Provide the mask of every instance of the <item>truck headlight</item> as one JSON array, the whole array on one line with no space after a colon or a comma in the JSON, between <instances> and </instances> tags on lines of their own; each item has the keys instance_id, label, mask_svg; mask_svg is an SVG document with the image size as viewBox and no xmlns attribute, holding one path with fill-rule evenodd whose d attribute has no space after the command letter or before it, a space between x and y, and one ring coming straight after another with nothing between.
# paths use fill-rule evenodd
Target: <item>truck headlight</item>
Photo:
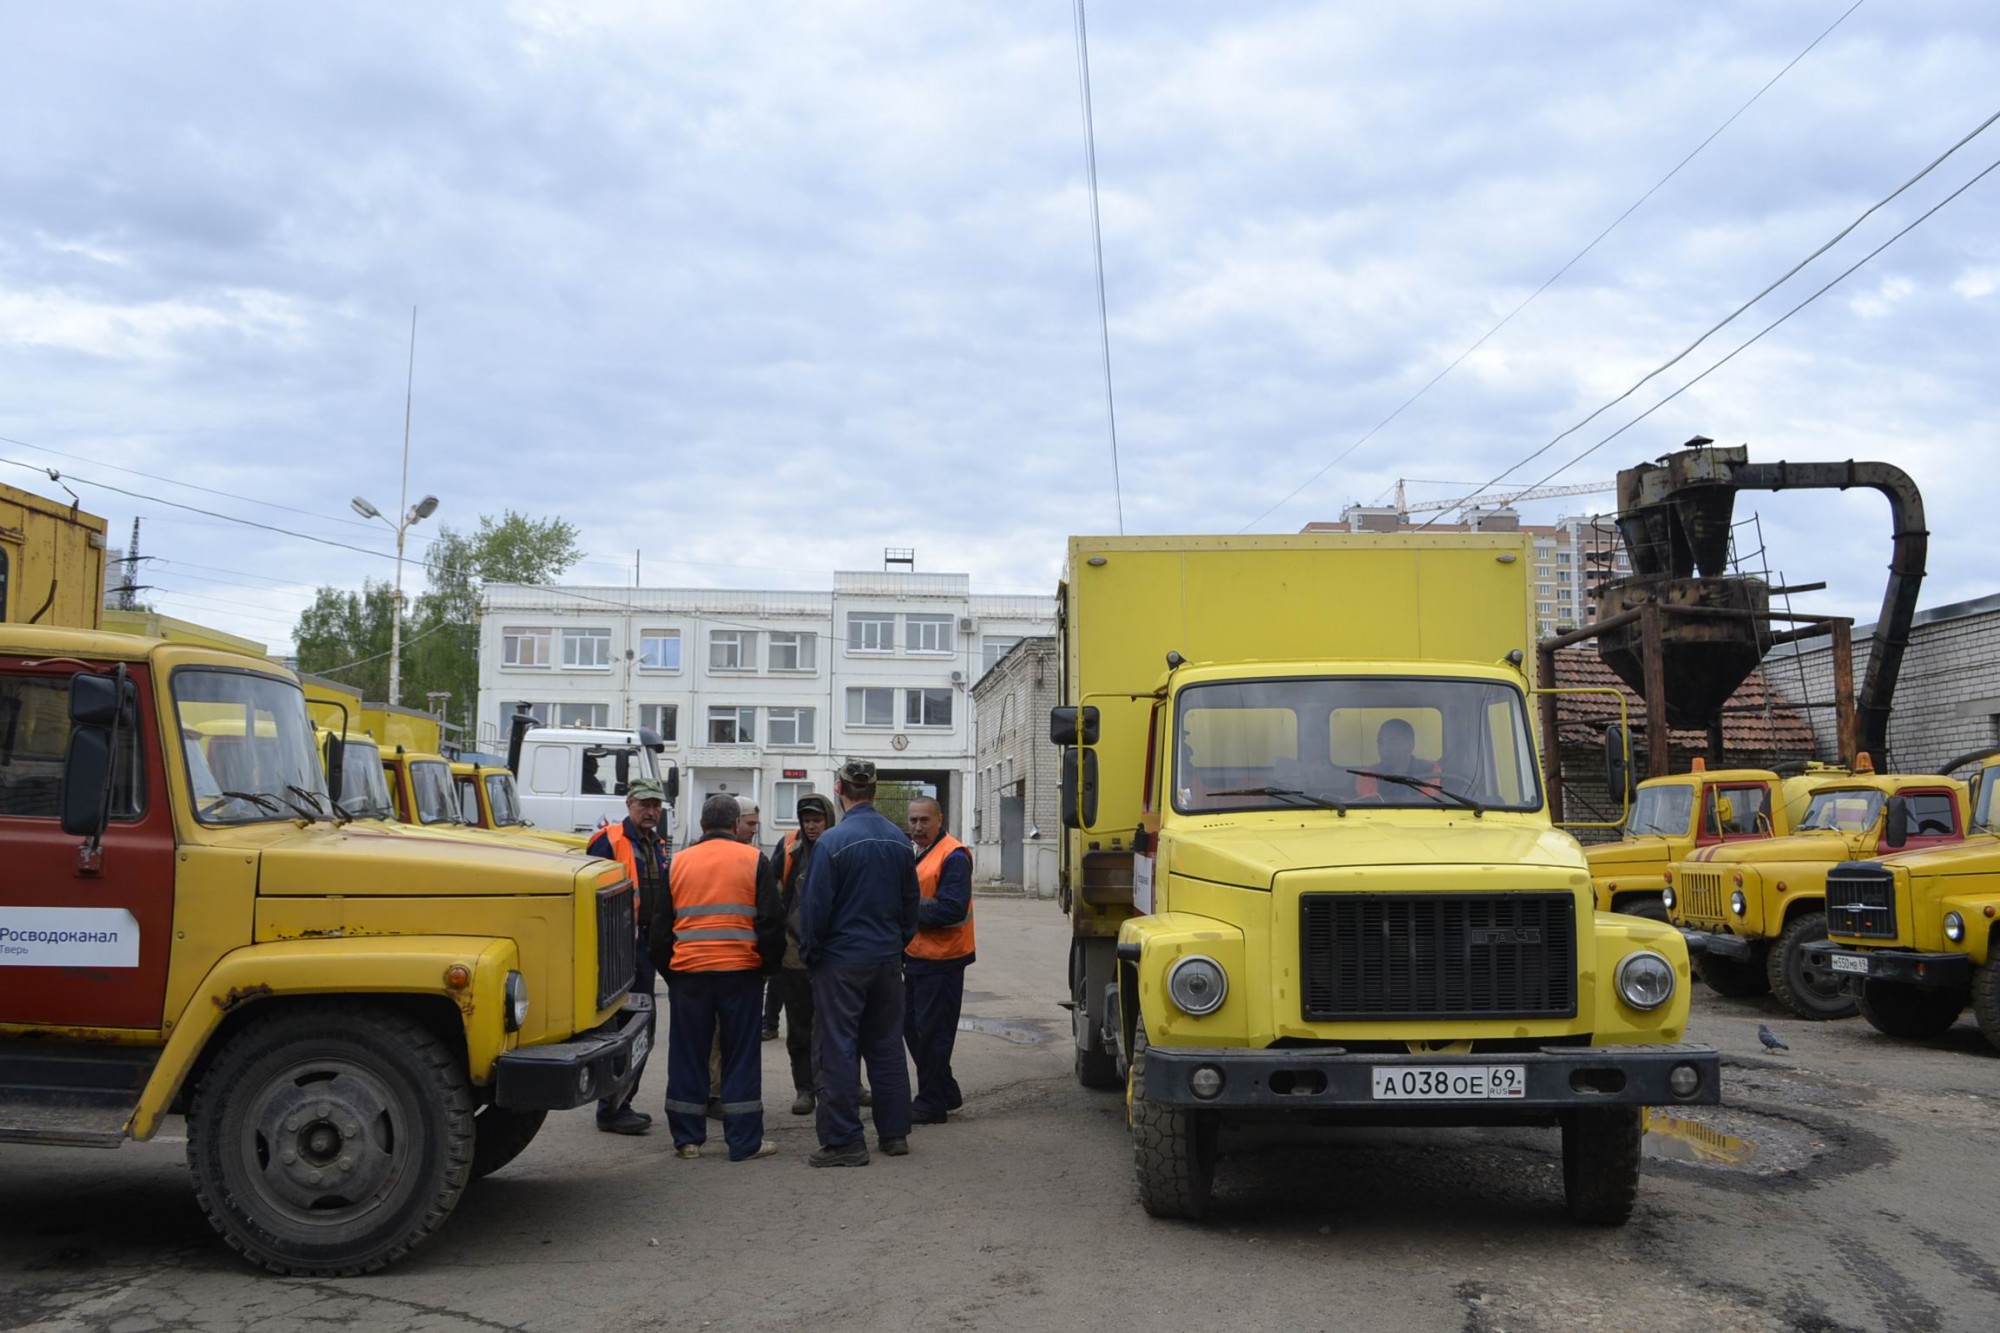
<instances>
[{"instance_id":1,"label":"truck headlight","mask_svg":"<svg viewBox=\"0 0 2000 1333\"><path fill-rule=\"evenodd\" d=\"M1671 912L1676 906L1677 896L1674 889L1670 885L1662 889L1661 896L1663 906Z\"/></svg>"},{"instance_id":2,"label":"truck headlight","mask_svg":"<svg viewBox=\"0 0 2000 1333\"><path fill-rule=\"evenodd\" d=\"M1730 907L1732 912L1739 917L1745 916L1747 911L1747 897L1741 889L1732 891L1730 898Z\"/></svg>"},{"instance_id":3,"label":"truck headlight","mask_svg":"<svg viewBox=\"0 0 2000 1333\"><path fill-rule=\"evenodd\" d=\"M1954 943L1962 942L1965 934L1965 924L1961 915L1955 911L1946 914L1943 924L1944 933L1948 940Z\"/></svg>"},{"instance_id":4,"label":"truck headlight","mask_svg":"<svg viewBox=\"0 0 2000 1333\"><path fill-rule=\"evenodd\" d=\"M1192 1016L1204 1016L1218 1010L1226 999L1227 981L1225 971L1212 959L1198 954L1181 957L1168 971L1167 992L1173 1003L1184 1012Z\"/></svg>"},{"instance_id":5,"label":"truck headlight","mask_svg":"<svg viewBox=\"0 0 2000 1333\"><path fill-rule=\"evenodd\" d=\"M505 1029L510 1032L520 1031L524 1027L529 1008L528 986L522 973L518 971L509 971L506 978L504 995L505 1003Z\"/></svg>"},{"instance_id":6,"label":"truck headlight","mask_svg":"<svg viewBox=\"0 0 2000 1333\"><path fill-rule=\"evenodd\" d=\"M1622 1000L1632 1008L1648 1011L1658 1008L1673 996L1675 985L1675 976L1672 966L1662 955L1649 951L1640 951L1627 956L1620 964L1616 973L1616 986Z\"/></svg>"}]
</instances>

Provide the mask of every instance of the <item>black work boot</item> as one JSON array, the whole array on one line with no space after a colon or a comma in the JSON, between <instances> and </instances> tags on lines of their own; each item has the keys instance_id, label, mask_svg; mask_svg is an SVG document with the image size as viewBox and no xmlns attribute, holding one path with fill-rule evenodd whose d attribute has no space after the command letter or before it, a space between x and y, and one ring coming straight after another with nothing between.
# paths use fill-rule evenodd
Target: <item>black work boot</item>
<instances>
[{"instance_id":1,"label":"black work boot","mask_svg":"<svg viewBox=\"0 0 2000 1333\"><path fill-rule=\"evenodd\" d=\"M870 1158L865 1140L858 1140L850 1144L819 1148L808 1157L809 1164L814 1167L857 1167L869 1165Z\"/></svg>"}]
</instances>

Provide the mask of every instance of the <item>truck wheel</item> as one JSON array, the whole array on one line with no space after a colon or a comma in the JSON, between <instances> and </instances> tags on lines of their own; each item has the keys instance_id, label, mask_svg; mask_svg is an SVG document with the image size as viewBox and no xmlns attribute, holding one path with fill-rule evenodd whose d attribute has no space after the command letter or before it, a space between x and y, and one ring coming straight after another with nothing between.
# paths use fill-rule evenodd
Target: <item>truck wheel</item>
<instances>
[{"instance_id":1,"label":"truck wheel","mask_svg":"<svg viewBox=\"0 0 2000 1333\"><path fill-rule=\"evenodd\" d=\"M1211 1201L1219 1128L1211 1116L1152 1104L1143 1095L1148 1044L1142 1022L1136 1029L1129 1073L1129 1113L1140 1201L1150 1216L1201 1221Z\"/></svg>"},{"instance_id":2,"label":"truck wheel","mask_svg":"<svg viewBox=\"0 0 2000 1333\"><path fill-rule=\"evenodd\" d=\"M1952 1027L1965 1007L1967 996L1962 990L1924 988L1900 983L1865 980L1859 1000L1859 1012L1872 1027L1888 1036L1909 1039L1935 1037Z\"/></svg>"},{"instance_id":3,"label":"truck wheel","mask_svg":"<svg viewBox=\"0 0 2000 1333\"><path fill-rule=\"evenodd\" d=\"M1626 1223L1635 1205L1641 1171L1641 1141L1644 1130L1644 1108L1627 1106L1578 1108L1562 1125L1562 1143L1565 1203L1573 1222L1610 1227Z\"/></svg>"},{"instance_id":4,"label":"truck wheel","mask_svg":"<svg viewBox=\"0 0 2000 1333\"><path fill-rule=\"evenodd\" d=\"M548 1112L544 1110L517 1110L489 1105L478 1108L474 1116L475 1140L471 1165L471 1180L481 1179L509 1164L529 1145L545 1122Z\"/></svg>"},{"instance_id":5,"label":"truck wheel","mask_svg":"<svg viewBox=\"0 0 2000 1333\"><path fill-rule=\"evenodd\" d=\"M458 1058L443 1040L390 1008L326 1006L287 1009L251 1024L230 1041L201 1079L189 1107L187 1156L200 1206L228 1244L253 1262L280 1274L317 1277L354 1275L383 1268L435 1233L455 1207L471 1173L475 1135L472 1099Z\"/></svg>"},{"instance_id":6,"label":"truck wheel","mask_svg":"<svg viewBox=\"0 0 2000 1333\"><path fill-rule=\"evenodd\" d=\"M1076 1079L1081 1086L1094 1090L1118 1090L1124 1086L1118 1074L1115 1054L1100 1048L1087 1050L1080 1047L1076 1050L1074 1067Z\"/></svg>"},{"instance_id":7,"label":"truck wheel","mask_svg":"<svg viewBox=\"0 0 2000 1333\"><path fill-rule=\"evenodd\" d=\"M1665 924L1671 920L1659 893L1635 895L1621 900L1614 908L1615 912L1647 919Z\"/></svg>"},{"instance_id":8,"label":"truck wheel","mask_svg":"<svg viewBox=\"0 0 2000 1333\"><path fill-rule=\"evenodd\" d=\"M1972 1008L1982 1034L1991 1045L2000 1049L2000 959L1991 960L1974 968L1970 999Z\"/></svg>"},{"instance_id":9,"label":"truck wheel","mask_svg":"<svg viewBox=\"0 0 2000 1333\"><path fill-rule=\"evenodd\" d=\"M1771 989L1765 962L1755 957L1745 960L1729 959L1703 953L1695 958L1695 971L1702 981L1719 995L1734 998L1751 998L1765 994Z\"/></svg>"},{"instance_id":10,"label":"truck wheel","mask_svg":"<svg viewBox=\"0 0 2000 1333\"><path fill-rule=\"evenodd\" d=\"M1823 911L1806 911L1793 918L1772 946L1765 961L1771 992L1785 1008L1803 1019L1828 1020L1850 1017L1859 1010L1854 998L1842 993L1823 946L1827 939L1826 917Z\"/></svg>"}]
</instances>

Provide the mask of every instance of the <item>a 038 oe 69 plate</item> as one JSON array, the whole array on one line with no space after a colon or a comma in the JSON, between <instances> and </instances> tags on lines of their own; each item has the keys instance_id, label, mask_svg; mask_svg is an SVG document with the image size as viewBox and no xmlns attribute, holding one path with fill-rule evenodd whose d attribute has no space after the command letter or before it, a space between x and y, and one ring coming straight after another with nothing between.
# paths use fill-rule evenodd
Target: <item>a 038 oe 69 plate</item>
<instances>
[{"instance_id":1,"label":"a 038 oe 69 plate","mask_svg":"<svg viewBox=\"0 0 2000 1333\"><path fill-rule=\"evenodd\" d=\"M1371 1072L1372 1097L1377 1100L1437 1101L1517 1099L1525 1096L1525 1067L1518 1065L1479 1066L1475 1065L1432 1066L1397 1065L1372 1067Z\"/></svg>"}]
</instances>

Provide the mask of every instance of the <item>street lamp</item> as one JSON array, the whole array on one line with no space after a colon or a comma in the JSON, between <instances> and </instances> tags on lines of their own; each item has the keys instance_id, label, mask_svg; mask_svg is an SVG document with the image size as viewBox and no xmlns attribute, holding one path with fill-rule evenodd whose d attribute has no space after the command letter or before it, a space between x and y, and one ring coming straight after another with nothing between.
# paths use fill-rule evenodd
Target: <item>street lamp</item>
<instances>
[{"instance_id":1,"label":"street lamp","mask_svg":"<svg viewBox=\"0 0 2000 1333\"><path fill-rule=\"evenodd\" d=\"M355 512L365 518L378 519L395 530L397 539L396 580L392 604L392 643L390 653L389 704L400 703L400 653L403 604L402 578L406 535L408 528L434 513L440 503L436 495L425 495L418 503L405 509L400 523L392 523L378 508L363 497L355 496L350 503Z\"/></svg>"}]
</instances>

